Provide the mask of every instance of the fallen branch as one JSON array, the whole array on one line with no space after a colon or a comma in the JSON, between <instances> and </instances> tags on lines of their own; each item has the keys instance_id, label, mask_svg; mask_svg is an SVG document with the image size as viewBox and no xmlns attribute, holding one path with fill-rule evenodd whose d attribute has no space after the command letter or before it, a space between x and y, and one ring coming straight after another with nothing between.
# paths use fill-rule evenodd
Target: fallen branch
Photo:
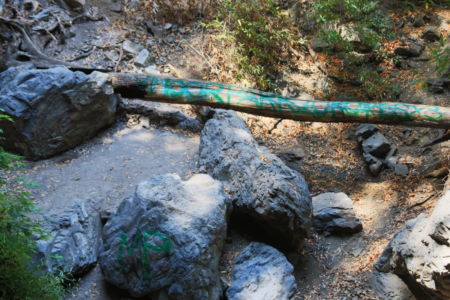
<instances>
[{"instance_id":1,"label":"fallen branch","mask_svg":"<svg viewBox=\"0 0 450 300\"><path fill-rule=\"evenodd\" d=\"M137 98L151 101L178 104L194 104L235 110L263 116L303 121L332 122L375 123L383 124L402 125L450 129L450 108L445 107L396 103L341 102L308 100L300 98L288 98L273 94L251 89L242 88L227 84L172 78L154 75L122 73L111 73L110 75L115 91L127 98Z\"/></svg>"}]
</instances>

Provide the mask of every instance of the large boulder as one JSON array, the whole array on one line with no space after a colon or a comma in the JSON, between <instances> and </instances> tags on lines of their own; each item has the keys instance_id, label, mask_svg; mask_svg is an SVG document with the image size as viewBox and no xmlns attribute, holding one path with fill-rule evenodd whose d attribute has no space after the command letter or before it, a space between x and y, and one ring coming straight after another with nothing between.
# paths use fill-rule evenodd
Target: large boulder
<instances>
[{"instance_id":1,"label":"large boulder","mask_svg":"<svg viewBox=\"0 0 450 300\"><path fill-rule=\"evenodd\" d=\"M218 265L226 235L227 221L230 203L221 183L204 174L198 174L187 181L183 181L176 175L167 175L155 177L138 185L134 196L124 200L116 213L105 225L103 235L104 244L99 259L102 270L106 280L119 287L127 290L134 296L151 295L152 299L219 299L223 293L219 277Z\"/></svg>"},{"instance_id":2,"label":"large boulder","mask_svg":"<svg viewBox=\"0 0 450 300\"><path fill-rule=\"evenodd\" d=\"M49 272L58 273L61 271L74 277L81 276L95 266L101 241L101 223L99 213L99 205L97 201L91 200L79 201L72 207L66 211L57 215L46 216L47 222L44 228L49 237L37 241L38 251L38 255L44 262Z\"/></svg>"},{"instance_id":3,"label":"large boulder","mask_svg":"<svg viewBox=\"0 0 450 300\"><path fill-rule=\"evenodd\" d=\"M226 182L226 187L233 200L233 216L241 221L248 222L249 226L255 228L265 241L288 252L301 249L303 240L308 234L311 224L311 199L307 183L301 174L289 168L276 156L269 152L266 147L258 145L242 119L234 111L216 110L214 116L205 125L201 135L199 165L213 177Z\"/></svg>"},{"instance_id":4,"label":"large boulder","mask_svg":"<svg viewBox=\"0 0 450 300\"><path fill-rule=\"evenodd\" d=\"M242 251L234 261L231 276L231 284L226 293L228 300L287 300L292 298L296 290L296 283L294 275L294 269L283 254L274 248L262 243L253 242Z\"/></svg>"},{"instance_id":5,"label":"large boulder","mask_svg":"<svg viewBox=\"0 0 450 300\"><path fill-rule=\"evenodd\" d=\"M398 231L388 245L377 262L375 267L379 272L392 273L400 277L418 299L450 299L450 190L448 186L445 193L438 201L432 213L428 215L421 214L416 218L407 222L406 226Z\"/></svg>"},{"instance_id":6,"label":"large boulder","mask_svg":"<svg viewBox=\"0 0 450 300\"><path fill-rule=\"evenodd\" d=\"M114 93L106 74L95 72L88 76L81 72L73 72L64 67L57 67L45 70L12 68L0 74L0 108L13 118L15 122L2 121L0 126L4 131L5 139L0 142L8 149L24 155L28 158L35 160L45 158L69 149L92 137L100 130L114 121L118 98Z\"/></svg>"}]
</instances>

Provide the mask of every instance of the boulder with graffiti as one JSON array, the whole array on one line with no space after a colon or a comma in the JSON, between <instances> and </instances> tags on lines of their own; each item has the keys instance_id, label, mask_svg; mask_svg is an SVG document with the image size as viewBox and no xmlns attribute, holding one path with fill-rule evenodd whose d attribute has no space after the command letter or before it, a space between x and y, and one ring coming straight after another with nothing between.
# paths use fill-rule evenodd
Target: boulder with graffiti
<instances>
[{"instance_id":1,"label":"boulder with graffiti","mask_svg":"<svg viewBox=\"0 0 450 300\"><path fill-rule=\"evenodd\" d=\"M218 268L219 260L226 235L227 219L229 212L229 201L221 183L204 174L199 174L184 182L176 175L158 176L139 184L133 197L123 200L116 214L109 219L104 228L103 237L104 244L99 259L104 276L109 282L130 292L135 297L150 295L158 299L207 299L220 299L222 292Z\"/></svg>"}]
</instances>

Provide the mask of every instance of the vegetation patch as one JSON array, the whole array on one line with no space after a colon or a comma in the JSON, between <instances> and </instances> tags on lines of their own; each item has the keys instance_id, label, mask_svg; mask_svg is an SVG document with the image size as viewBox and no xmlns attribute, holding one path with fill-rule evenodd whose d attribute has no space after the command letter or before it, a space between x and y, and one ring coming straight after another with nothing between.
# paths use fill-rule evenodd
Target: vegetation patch
<instances>
[{"instance_id":1,"label":"vegetation patch","mask_svg":"<svg viewBox=\"0 0 450 300\"><path fill-rule=\"evenodd\" d=\"M297 43L301 43L296 34L292 29L292 24L287 12L281 9L275 0L223 0L219 1L218 16L214 21L206 25L207 27L214 28L220 31L218 38L229 43L232 47L232 51L231 56L240 69L234 74L236 79L241 81L254 82L255 87L265 90L275 90L275 80L280 70L280 64L287 59L289 47Z\"/></svg>"},{"instance_id":2,"label":"vegetation patch","mask_svg":"<svg viewBox=\"0 0 450 300\"><path fill-rule=\"evenodd\" d=\"M29 195L20 184L13 185L2 177L0 179L0 299L9 300L36 300L45 299L52 300L61 298L62 294L61 278L52 274L46 273L41 265L33 262L33 256L36 251L36 245L33 237L36 235L44 235L39 223L28 216L36 211L34 204ZM21 165L20 157L8 153L0 146L0 169L4 172L16 168ZM0 113L0 119L12 121L8 116Z\"/></svg>"}]
</instances>

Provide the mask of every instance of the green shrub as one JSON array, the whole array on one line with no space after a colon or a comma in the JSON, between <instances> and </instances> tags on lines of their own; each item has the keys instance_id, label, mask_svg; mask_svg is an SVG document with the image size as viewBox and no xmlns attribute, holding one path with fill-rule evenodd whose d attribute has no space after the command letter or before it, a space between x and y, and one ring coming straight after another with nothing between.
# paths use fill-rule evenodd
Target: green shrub
<instances>
[{"instance_id":1,"label":"green shrub","mask_svg":"<svg viewBox=\"0 0 450 300\"><path fill-rule=\"evenodd\" d=\"M62 291L61 282L59 278L51 274L43 272L39 265L32 262L32 257L36 250L36 245L32 236L36 234L42 235L42 231L38 222L30 218L29 214L35 212L35 207L27 192L18 190L14 190L10 183L6 181L3 177L0 177L0 299L9 300L61 299ZM3 175L5 170L10 170L20 165L20 157L8 153L0 146L0 169ZM11 121L9 117L0 112L0 119L6 119Z\"/></svg>"},{"instance_id":2,"label":"green shrub","mask_svg":"<svg viewBox=\"0 0 450 300\"><path fill-rule=\"evenodd\" d=\"M399 93L398 86L391 84L389 80L380 76L376 71L366 68L361 68L358 72L359 80L362 84L362 86L369 97L375 99L391 98L392 99L397 97Z\"/></svg>"},{"instance_id":3,"label":"green shrub","mask_svg":"<svg viewBox=\"0 0 450 300\"><path fill-rule=\"evenodd\" d=\"M365 0L319 0L314 3L313 8L313 16L315 20L321 27L320 32L321 38L329 42L330 50L335 51L351 51L356 50L364 52L379 48L382 40L387 37L391 37L391 21L383 12L377 1ZM344 27L353 34L357 35L360 40L358 43L349 42L338 29ZM340 38L334 37L334 42L329 40L329 34L341 36Z\"/></svg>"},{"instance_id":4,"label":"green shrub","mask_svg":"<svg viewBox=\"0 0 450 300\"><path fill-rule=\"evenodd\" d=\"M293 36L290 30L290 26L289 19L277 5L276 0L219 0L218 17L211 25L223 31L222 38L234 43L235 49L233 56L240 69L236 76L237 79L247 79L254 82L258 88L266 90L274 89L274 78L278 71L278 65L286 55L288 46L292 42Z\"/></svg>"},{"instance_id":5,"label":"green shrub","mask_svg":"<svg viewBox=\"0 0 450 300\"><path fill-rule=\"evenodd\" d=\"M430 52L434 61L436 70L440 75L442 75L450 77L450 46L446 46L445 41L442 35L439 41L436 45L430 47Z\"/></svg>"}]
</instances>

